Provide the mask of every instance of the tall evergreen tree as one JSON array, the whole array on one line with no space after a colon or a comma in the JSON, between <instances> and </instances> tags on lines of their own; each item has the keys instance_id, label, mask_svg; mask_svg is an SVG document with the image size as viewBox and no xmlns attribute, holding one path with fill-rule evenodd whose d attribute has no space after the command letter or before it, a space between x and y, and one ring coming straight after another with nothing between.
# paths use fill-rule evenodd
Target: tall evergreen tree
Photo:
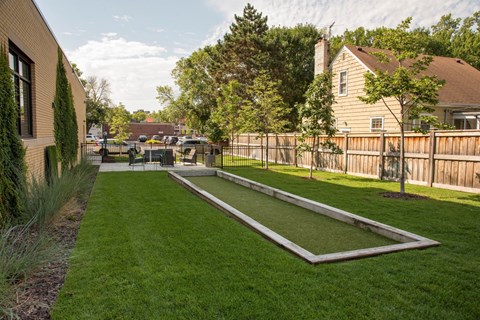
<instances>
[{"instance_id":1,"label":"tall evergreen tree","mask_svg":"<svg viewBox=\"0 0 480 320\"><path fill-rule=\"evenodd\" d=\"M22 188L25 188L25 175L26 167L24 158L25 152L18 131L18 108L15 100L14 85L13 85L6 51L2 44L0 48L0 226L4 224L7 219L18 217L23 212L24 208L21 197Z\"/></svg>"},{"instance_id":2,"label":"tall evergreen tree","mask_svg":"<svg viewBox=\"0 0 480 320\"><path fill-rule=\"evenodd\" d=\"M69 136L68 141L69 139L69 154L71 158L71 161L75 161L78 154L78 149L79 145L78 140L78 125L77 120L76 111L74 107L74 98L72 89L71 84L68 85L69 105L68 103L69 111L69 123L70 121L68 132Z\"/></svg>"},{"instance_id":3,"label":"tall evergreen tree","mask_svg":"<svg viewBox=\"0 0 480 320\"><path fill-rule=\"evenodd\" d=\"M56 90L54 102L55 109L54 112L54 137L63 171L67 170L76 160L78 148L78 127L73 102L73 95L66 74L63 62L63 55L61 49L58 47L58 57L56 77Z\"/></svg>"},{"instance_id":4,"label":"tall evergreen tree","mask_svg":"<svg viewBox=\"0 0 480 320\"><path fill-rule=\"evenodd\" d=\"M219 61L216 61L216 69L214 73L215 79L219 84L226 84L232 80L238 81L243 89L242 98L246 99L249 97L246 88L253 85L254 80L259 76L262 69L271 75L271 70L269 54L265 39L268 28L267 22L268 18L257 11L251 4L247 4L243 11L243 16L235 15L235 21L230 27L231 33L226 34L223 40L219 44Z\"/></svg>"}]
</instances>

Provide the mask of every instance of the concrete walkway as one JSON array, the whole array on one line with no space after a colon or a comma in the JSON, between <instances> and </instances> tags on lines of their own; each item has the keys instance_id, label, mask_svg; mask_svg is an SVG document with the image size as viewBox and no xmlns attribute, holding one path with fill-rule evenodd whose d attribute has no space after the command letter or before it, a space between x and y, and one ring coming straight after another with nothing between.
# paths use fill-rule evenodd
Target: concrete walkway
<instances>
[{"instance_id":1,"label":"concrete walkway","mask_svg":"<svg viewBox=\"0 0 480 320\"><path fill-rule=\"evenodd\" d=\"M199 163L196 165L176 163L174 166L165 166L163 167L158 164L146 163L145 166L145 171L194 171L216 170L219 168L206 168L203 164ZM101 163L99 170L101 172L110 172L133 171L144 171L144 169L142 165L137 164L133 167L129 166L127 162L121 163Z\"/></svg>"}]
</instances>

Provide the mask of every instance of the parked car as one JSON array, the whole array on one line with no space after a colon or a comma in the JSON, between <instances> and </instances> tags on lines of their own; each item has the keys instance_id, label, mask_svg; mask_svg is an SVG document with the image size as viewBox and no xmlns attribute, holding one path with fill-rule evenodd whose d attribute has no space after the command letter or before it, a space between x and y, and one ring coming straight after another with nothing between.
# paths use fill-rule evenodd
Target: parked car
<instances>
[{"instance_id":1,"label":"parked car","mask_svg":"<svg viewBox=\"0 0 480 320\"><path fill-rule=\"evenodd\" d=\"M186 153L190 152L191 149L194 148L196 149L197 153L208 153L217 155L221 153L221 148L215 145L209 144L205 141L200 139L186 139L184 140L178 141L176 145L179 147L178 151L185 154Z\"/></svg>"},{"instance_id":2,"label":"parked car","mask_svg":"<svg viewBox=\"0 0 480 320\"><path fill-rule=\"evenodd\" d=\"M180 139L176 136L169 136L167 141L166 142L167 145L175 145L179 140Z\"/></svg>"},{"instance_id":3,"label":"parked car","mask_svg":"<svg viewBox=\"0 0 480 320\"><path fill-rule=\"evenodd\" d=\"M161 144L162 142L162 140L160 136L158 135L153 135L151 139L147 140L146 141L147 144Z\"/></svg>"},{"instance_id":4,"label":"parked car","mask_svg":"<svg viewBox=\"0 0 480 320\"><path fill-rule=\"evenodd\" d=\"M94 143L98 140L96 136L92 134L87 134L86 137L86 143Z\"/></svg>"},{"instance_id":5,"label":"parked car","mask_svg":"<svg viewBox=\"0 0 480 320\"><path fill-rule=\"evenodd\" d=\"M140 142L144 142L148 140L146 139L148 139L146 135L139 135L138 140Z\"/></svg>"},{"instance_id":6,"label":"parked car","mask_svg":"<svg viewBox=\"0 0 480 320\"><path fill-rule=\"evenodd\" d=\"M137 146L136 148L134 144L128 143L125 141L119 142L114 139L107 139L107 143L105 144L103 140L97 141L96 148L95 146L94 152L98 153L101 155L106 156L110 154L127 154L130 149L134 150L138 153L142 152L141 151L141 148Z\"/></svg>"}]
</instances>

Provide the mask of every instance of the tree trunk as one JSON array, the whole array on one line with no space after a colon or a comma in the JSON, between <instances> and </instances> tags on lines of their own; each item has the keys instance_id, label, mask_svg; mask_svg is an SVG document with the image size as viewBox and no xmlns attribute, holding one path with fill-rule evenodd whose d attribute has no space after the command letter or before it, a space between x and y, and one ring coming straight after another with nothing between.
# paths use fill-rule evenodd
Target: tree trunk
<instances>
[{"instance_id":1,"label":"tree trunk","mask_svg":"<svg viewBox=\"0 0 480 320\"><path fill-rule=\"evenodd\" d=\"M403 194L405 193L405 158L404 143L405 137L403 123L400 129L401 130L400 147L400 160L399 158L400 164L400 193Z\"/></svg>"},{"instance_id":2,"label":"tree trunk","mask_svg":"<svg viewBox=\"0 0 480 320\"><path fill-rule=\"evenodd\" d=\"M313 168L315 152L316 138L314 135L313 140L311 152L311 158L310 167L309 178L312 179L313 177Z\"/></svg>"},{"instance_id":3,"label":"tree trunk","mask_svg":"<svg viewBox=\"0 0 480 320\"><path fill-rule=\"evenodd\" d=\"M269 149L269 145L268 132L266 135L266 170L269 170L269 161L268 163L269 159L268 157Z\"/></svg>"}]
</instances>

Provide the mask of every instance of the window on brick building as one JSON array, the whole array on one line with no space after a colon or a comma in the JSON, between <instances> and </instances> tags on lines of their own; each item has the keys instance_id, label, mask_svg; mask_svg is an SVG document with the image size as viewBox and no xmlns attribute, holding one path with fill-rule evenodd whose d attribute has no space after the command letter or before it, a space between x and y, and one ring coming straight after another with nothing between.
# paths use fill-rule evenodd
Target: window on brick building
<instances>
[{"instance_id":1,"label":"window on brick building","mask_svg":"<svg viewBox=\"0 0 480 320\"><path fill-rule=\"evenodd\" d=\"M31 60L22 52L12 44L10 44L9 53L9 64L12 74L12 79L14 83L15 91L15 99L17 103L19 116L18 127L19 134L23 137L32 137L33 133L32 126L32 100L31 77Z\"/></svg>"}]
</instances>

